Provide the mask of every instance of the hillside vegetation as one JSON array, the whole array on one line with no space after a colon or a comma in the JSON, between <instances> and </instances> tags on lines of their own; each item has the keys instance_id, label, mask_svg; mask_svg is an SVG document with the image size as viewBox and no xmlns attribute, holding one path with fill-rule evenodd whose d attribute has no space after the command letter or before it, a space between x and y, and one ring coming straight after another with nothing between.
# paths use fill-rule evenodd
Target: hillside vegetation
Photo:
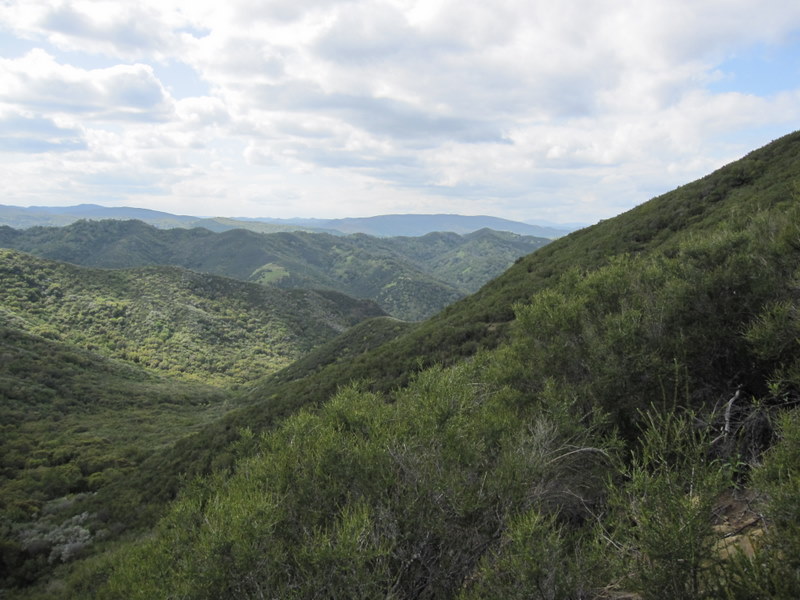
<instances>
[{"instance_id":1,"label":"hillside vegetation","mask_svg":"<svg viewBox=\"0 0 800 600\"><path fill-rule=\"evenodd\" d=\"M104 487L76 526L97 538L94 516L106 505L114 516L137 510L163 518L136 538L84 545L76 556L55 555L50 581L17 593L19 597L130 598L382 598L400 599L555 598L731 599L800 597L800 202L795 184L800 176L800 133L781 139L712 174L617 217L558 240L529 255L476 293L420 324L401 324L386 318L368 321L288 368L247 386L242 400L248 404L149 458L126 478ZM13 542L24 555L27 538L19 532Z\"/></svg>"},{"instance_id":2,"label":"hillside vegetation","mask_svg":"<svg viewBox=\"0 0 800 600\"><path fill-rule=\"evenodd\" d=\"M363 235L339 236L298 232L266 235L242 230L214 233L205 229L180 229L160 230L139 221L109 221L80 221L61 228L34 227L23 231L0 226L0 246L22 250L42 257L94 267L125 268L152 265L178 265L197 271L221 275L287 289L320 288L335 290L354 297L374 300L388 313L405 320L418 320L427 317L467 294L472 292L507 268L518 258L546 244L549 240L487 230L481 230L465 236L435 232L420 238L376 238Z\"/></svg>"},{"instance_id":3,"label":"hillside vegetation","mask_svg":"<svg viewBox=\"0 0 800 600\"><path fill-rule=\"evenodd\" d=\"M41 259L19 252L0 250L0 322L26 332L71 344L186 379L226 385L239 384L286 366L302 354L366 318L384 314L374 303L358 301L334 292L281 290L214 276L203 275L172 267L154 267L125 270L88 269Z\"/></svg>"},{"instance_id":4,"label":"hillside vegetation","mask_svg":"<svg viewBox=\"0 0 800 600\"><path fill-rule=\"evenodd\" d=\"M637 596L644 598L795 598L800 591L798 534L800 401L800 202L792 193L742 195L732 186L726 211L715 212L722 197L710 196L678 236L656 235L636 241L639 251L607 256L596 267L573 266L550 276L550 283L513 307L515 318L504 344L455 366L423 369L404 389L377 393L357 384L346 388L316 409L302 409L260 434L243 430L237 463L187 487L153 534L76 571L67 590L99 598L231 597L370 598L556 598ZM732 506L743 506L746 526L732 526ZM648 205L638 211L652 220Z\"/></svg>"},{"instance_id":5,"label":"hillside vegetation","mask_svg":"<svg viewBox=\"0 0 800 600\"><path fill-rule=\"evenodd\" d=\"M153 452L159 452L201 426L221 417L233 400L229 392L201 384L177 381L122 361L109 359L64 343L0 325L0 519L2 580L18 585L33 580L56 563L79 554L83 548L120 532L127 525L113 518L108 510L98 509L84 515L87 501L113 482L126 480Z\"/></svg>"},{"instance_id":6,"label":"hillside vegetation","mask_svg":"<svg viewBox=\"0 0 800 600\"><path fill-rule=\"evenodd\" d=\"M151 499L141 502L129 483L139 476L141 466L201 426L217 420L240 401L231 391L257 376L277 370L364 319L384 315L373 302L355 300L335 292L266 289L261 286L172 267L155 267L117 271L86 268L36 258L20 252L0 250L0 483L0 561L3 582L19 585L32 581L61 561L71 559L86 547L117 536L133 523L152 520Z\"/></svg>"}]
</instances>

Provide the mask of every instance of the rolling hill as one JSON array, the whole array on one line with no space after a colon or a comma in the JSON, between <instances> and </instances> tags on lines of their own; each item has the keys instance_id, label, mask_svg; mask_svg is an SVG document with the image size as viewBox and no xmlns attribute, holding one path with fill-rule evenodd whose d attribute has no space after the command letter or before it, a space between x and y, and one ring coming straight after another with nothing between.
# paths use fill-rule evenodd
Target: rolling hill
<instances>
[{"instance_id":1,"label":"rolling hill","mask_svg":"<svg viewBox=\"0 0 800 600\"><path fill-rule=\"evenodd\" d=\"M483 230L464 236L437 233L418 238L376 238L364 235L338 236L300 232L265 234L237 229L217 234L201 228L161 230L140 221L80 221L61 228L34 227L22 231L0 226L0 247L14 248L48 258L94 267L121 268L151 265L177 265L195 270L288 289L311 288L335 290L354 297L374 300L388 313L405 320L421 320L478 288L512 264L514 260L547 243L547 239Z\"/></svg>"},{"instance_id":2,"label":"rolling hill","mask_svg":"<svg viewBox=\"0 0 800 600\"><path fill-rule=\"evenodd\" d=\"M128 361L184 379L229 385L242 383L291 363L304 353L367 317L384 314L374 303L356 300L335 292L282 290L215 276L203 275L175 267L152 267L124 270L94 269L45 260L20 252L0 249L0 324Z\"/></svg>"}]
</instances>

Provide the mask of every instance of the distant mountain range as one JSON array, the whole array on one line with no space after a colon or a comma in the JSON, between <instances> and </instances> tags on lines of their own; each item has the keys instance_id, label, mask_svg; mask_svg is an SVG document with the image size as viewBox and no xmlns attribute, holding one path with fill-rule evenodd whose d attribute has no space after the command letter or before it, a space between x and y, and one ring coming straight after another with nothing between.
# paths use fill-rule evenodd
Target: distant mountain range
<instances>
[{"instance_id":1,"label":"distant mountain range","mask_svg":"<svg viewBox=\"0 0 800 600\"><path fill-rule=\"evenodd\" d=\"M469 216L445 214L398 214L359 218L329 219L284 219L239 217L235 218L222 217L206 218L131 207L106 207L93 204L84 204L67 207L50 207L42 206L24 207L0 205L0 224L20 229L36 226L64 226L81 219L93 220L116 219L126 220L133 219L140 220L161 229L202 227L217 232L240 228L263 233L286 231L325 232L335 234L363 233L379 237L406 236L416 237L435 232L450 232L464 234L488 228L493 230L554 239L580 228L580 224L556 225L550 223L537 225L488 216Z\"/></svg>"},{"instance_id":2,"label":"distant mountain range","mask_svg":"<svg viewBox=\"0 0 800 600\"><path fill-rule=\"evenodd\" d=\"M313 229L294 224L283 225L252 221L240 221L223 217L207 218L185 215L177 215L165 212L131 207L106 207L93 204L82 204L77 206L57 207L36 206L26 207L0 205L0 224L19 229L25 229L36 226L54 227L65 226L80 220L125 220L136 219L162 229L182 228L187 229L202 227L211 231L221 232L239 228L264 233L284 231L307 231Z\"/></svg>"},{"instance_id":3,"label":"distant mountain range","mask_svg":"<svg viewBox=\"0 0 800 600\"><path fill-rule=\"evenodd\" d=\"M393 214L359 218L325 219L277 219L263 218L251 219L239 218L240 221L254 221L288 226L292 224L318 230L333 230L344 233L364 233L379 237L409 236L414 237L434 232L449 232L465 234L484 229L490 229L552 239L560 237L580 227L575 225L559 226L529 224L490 216L468 216L453 214Z\"/></svg>"}]
</instances>

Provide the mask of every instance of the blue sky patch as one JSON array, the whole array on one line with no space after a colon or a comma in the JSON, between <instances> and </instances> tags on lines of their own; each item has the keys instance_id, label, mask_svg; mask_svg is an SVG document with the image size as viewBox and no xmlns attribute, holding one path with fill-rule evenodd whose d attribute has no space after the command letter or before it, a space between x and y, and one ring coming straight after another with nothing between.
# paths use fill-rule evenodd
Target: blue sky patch
<instances>
[{"instance_id":1,"label":"blue sky patch","mask_svg":"<svg viewBox=\"0 0 800 600\"><path fill-rule=\"evenodd\" d=\"M722 63L718 68L721 78L709 85L710 90L716 93L731 92L747 93L766 97L780 92L800 89L800 36L795 36L791 42L779 46L762 44L741 52Z\"/></svg>"}]
</instances>

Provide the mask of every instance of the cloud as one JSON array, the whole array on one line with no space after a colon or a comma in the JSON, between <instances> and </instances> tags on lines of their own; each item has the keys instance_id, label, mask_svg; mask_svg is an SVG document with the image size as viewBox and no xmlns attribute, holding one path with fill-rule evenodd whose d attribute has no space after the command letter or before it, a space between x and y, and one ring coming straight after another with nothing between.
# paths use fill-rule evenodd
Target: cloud
<instances>
[{"instance_id":1,"label":"cloud","mask_svg":"<svg viewBox=\"0 0 800 600\"><path fill-rule=\"evenodd\" d=\"M168 44L162 25L153 13L145 10L139 4L125 3L123 10L106 19L95 18L97 10L80 11L73 5L61 4L53 7L41 17L39 24L43 30L48 31L51 42L58 47L71 50L85 48L84 44L88 43L106 50L113 48L117 53L123 56L151 55L166 48Z\"/></svg>"},{"instance_id":2,"label":"cloud","mask_svg":"<svg viewBox=\"0 0 800 600\"><path fill-rule=\"evenodd\" d=\"M85 70L58 63L53 57L38 48L18 59L0 59L0 101L41 111L81 115L87 118L102 120L161 121L169 119L174 111L172 99L155 76L151 67L143 64L121 65L103 69Z\"/></svg>"},{"instance_id":3,"label":"cloud","mask_svg":"<svg viewBox=\"0 0 800 600\"><path fill-rule=\"evenodd\" d=\"M388 136L396 139L425 140L426 145L439 143L443 140L456 140L467 143L503 140L502 129L495 124L483 121L479 118L452 117L446 110L442 114L402 101L390 98L340 93L326 93L318 86L304 82L282 85L262 85L253 89L253 93L258 96L257 106L262 110L267 110L332 116L351 126L378 136Z\"/></svg>"},{"instance_id":4,"label":"cloud","mask_svg":"<svg viewBox=\"0 0 800 600\"><path fill-rule=\"evenodd\" d=\"M529 219L541 213L556 221L560 210L572 221L580 210L586 220L607 216L700 175L799 125L798 83L779 73L767 96L747 88L747 80L729 75L724 92L712 85L731 58L752 48L789 43L800 29L800 6L780 0L677 0L532 3L527 0L278 0L257 4L243 0L214 1L144 0L133 4L107 0L9 0L0 6L0 24L39 49L20 57L0 59L0 103L25 120L8 121L3 151L41 156L42 167L66 193L109 186L118 195L144 190L155 198L189 202L200 193L209 207L217 195L229 206L264 210L258 199L273 198L277 210L309 214L322 209L364 214L385 206L392 213L427 205L434 212L500 209L507 216ZM143 183L114 185L127 168L141 171ZM277 199L285 191L297 200L281 204ZM183 70L186 86L170 80ZM65 161L49 161L48 155L58 153Z\"/></svg>"},{"instance_id":5,"label":"cloud","mask_svg":"<svg viewBox=\"0 0 800 600\"><path fill-rule=\"evenodd\" d=\"M78 150L85 150L88 146L83 133L79 128L61 126L51 119L39 116L32 116L12 113L0 116L0 151L9 152L34 153L53 152L68 152Z\"/></svg>"},{"instance_id":6,"label":"cloud","mask_svg":"<svg viewBox=\"0 0 800 600\"><path fill-rule=\"evenodd\" d=\"M431 45L435 45L435 39L429 38L411 26L403 12L390 4L371 3L354 7L346 4L338 6L327 23L313 41L310 48L319 58L330 62L361 65L373 63L384 63L389 60L407 60L411 57L418 57L431 51Z\"/></svg>"},{"instance_id":7,"label":"cloud","mask_svg":"<svg viewBox=\"0 0 800 600\"><path fill-rule=\"evenodd\" d=\"M185 127L197 130L202 127L211 126L218 126L226 124L230 121L231 117L228 111L222 102L216 98L204 96L183 99L176 103L176 112L180 120Z\"/></svg>"},{"instance_id":8,"label":"cloud","mask_svg":"<svg viewBox=\"0 0 800 600\"><path fill-rule=\"evenodd\" d=\"M160 181L149 173L136 172L120 167L99 170L95 172L80 174L75 177L75 183L87 189L97 190L95 193L106 193L112 196L135 195L160 195L168 192L168 188L162 184L167 182Z\"/></svg>"},{"instance_id":9,"label":"cloud","mask_svg":"<svg viewBox=\"0 0 800 600\"><path fill-rule=\"evenodd\" d=\"M45 40L55 48L65 51L100 54L130 60L168 56L176 49L184 32L181 27L190 24L181 14L180 7L169 2L143 2L131 3L108 0L75 0L68 3L61 0L27 0L23 2L8 2L0 10L0 23L4 23L8 29L27 39Z\"/></svg>"}]
</instances>

